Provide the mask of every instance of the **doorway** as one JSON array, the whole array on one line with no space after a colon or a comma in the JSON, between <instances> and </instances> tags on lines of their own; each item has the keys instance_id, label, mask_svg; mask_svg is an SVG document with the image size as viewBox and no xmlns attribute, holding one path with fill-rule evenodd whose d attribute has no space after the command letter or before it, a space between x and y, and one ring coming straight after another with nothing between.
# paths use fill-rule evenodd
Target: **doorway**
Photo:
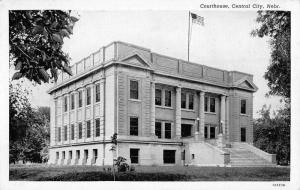
<instances>
[{"instance_id":1,"label":"doorway","mask_svg":"<svg viewBox=\"0 0 300 190\"><path fill-rule=\"evenodd\" d=\"M241 142L246 142L246 128L241 128Z\"/></svg>"}]
</instances>

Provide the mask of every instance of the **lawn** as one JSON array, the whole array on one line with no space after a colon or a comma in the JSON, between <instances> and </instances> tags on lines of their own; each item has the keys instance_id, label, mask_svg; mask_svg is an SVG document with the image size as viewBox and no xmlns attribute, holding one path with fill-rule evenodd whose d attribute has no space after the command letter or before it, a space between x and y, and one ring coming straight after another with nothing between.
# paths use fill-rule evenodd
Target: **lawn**
<instances>
[{"instance_id":1,"label":"lawn","mask_svg":"<svg viewBox=\"0 0 300 190\"><path fill-rule=\"evenodd\" d=\"M155 166L136 166L134 172L116 173L116 180L119 181L290 181L290 168L284 167L255 168L255 167L212 167L184 167L178 166L174 167L165 166L161 167ZM111 171L104 171L102 167L96 166L59 166L37 165L10 165L9 179L13 181L88 181L113 181L113 175Z\"/></svg>"}]
</instances>

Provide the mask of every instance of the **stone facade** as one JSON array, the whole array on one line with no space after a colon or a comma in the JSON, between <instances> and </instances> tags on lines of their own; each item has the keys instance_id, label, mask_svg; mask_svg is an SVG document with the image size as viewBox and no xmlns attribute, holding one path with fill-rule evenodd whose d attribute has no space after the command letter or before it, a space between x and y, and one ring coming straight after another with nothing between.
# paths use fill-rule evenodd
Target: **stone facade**
<instances>
[{"instance_id":1,"label":"stone facade","mask_svg":"<svg viewBox=\"0 0 300 190\"><path fill-rule=\"evenodd\" d=\"M234 142L245 142L251 145L253 140L253 93L258 89L253 82L253 75L234 71L226 71L154 53L148 49L121 42L113 42L72 66L73 76L69 76L65 73L60 73L58 82L49 91L52 97L51 108L51 122L50 163L67 164L108 165L112 164L113 157L122 156L133 164L148 165L226 165L230 162L229 153L223 150ZM118 143L115 156L110 150L111 144L110 138L114 133L118 133Z\"/></svg>"}]
</instances>

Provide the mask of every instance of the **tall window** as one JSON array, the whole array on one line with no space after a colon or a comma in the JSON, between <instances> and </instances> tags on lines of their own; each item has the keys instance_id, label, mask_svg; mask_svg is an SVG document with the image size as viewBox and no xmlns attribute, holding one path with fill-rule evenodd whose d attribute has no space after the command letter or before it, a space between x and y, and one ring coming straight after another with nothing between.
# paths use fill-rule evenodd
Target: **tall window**
<instances>
[{"instance_id":1,"label":"tall window","mask_svg":"<svg viewBox=\"0 0 300 190\"><path fill-rule=\"evenodd\" d=\"M74 124L72 124L71 127L71 140L74 140L74 135L75 137L74 133L75 129L74 128Z\"/></svg>"},{"instance_id":2,"label":"tall window","mask_svg":"<svg viewBox=\"0 0 300 190\"><path fill-rule=\"evenodd\" d=\"M73 94L71 94L71 109L72 111L75 107L75 95Z\"/></svg>"},{"instance_id":3,"label":"tall window","mask_svg":"<svg viewBox=\"0 0 300 190\"><path fill-rule=\"evenodd\" d=\"M155 135L159 138L161 138L161 122L155 122Z\"/></svg>"},{"instance_id":4,"label":"tall window","mask_svg":"<svg viewBox=\"0 0 300 190\"><path fill-rule=\"evenodd\" d=\"M193 94L189 94L189 100L188 109L193 110L194 108L194 95Z\"/></svg>"},{"instance_id":5,"label":"tall window","mask_svg":"<svg viewBox=\"0 0 300 190\"><path fill-rule=\"evenodd\" d=\"M171 123L165 123L165 138L167 139L171 139Z\"/></svg>"},{"instance_id":6,"label":"tall window","mask_svg":"<svg viewBox=\"0 0 300 190\"><path fill-rule=\"evenodd\" d=\"M64 97L64 112L67 112L68 108L67 99L67 97Z\"/></svg>"},{"instance_id":7,"label":"tall window","mask_svg":"<svg viewBox=\"0 0 300 190\"><path fill-rule=\"evenodd\" d=\"M210 112L213 112L214 114L215 110L215 98L210 98Z\"/></svg>"},{"instance_id":8,"label":"tall window","mask_svg":"<svg viewBox=\"0 0 300 190\"><path fill-rule=\"evenodd\" d=\"M136 99L140 98L137 96L139 95L138 92L138 81L132 80L130 80L130 99Z\"/></svg>"},{"instance_id":9,"label":"tall window","mask_svg":"<svg viewBox=\"0 0 300 190\"><path fill-rule=\"evenodd\" d=\"M185 108L184 109L186 108L186 94L185 93L181 93L181 108Z\"/></svg>"},{"instance_id":10,"label":"tall window","mask_svg":"<svg viewBox=\"0 0 300 190\"><path fill-rule=\"evenodd\" d=\"M205 112L208 112L208 107L209 101L208 97L205 97L205 109L204 107Z\"/></svg>"},{"instance_id":11,"label":"tall window","mask_svg":"<svg viewBox=\"0 0 300 190\"><path fill-rule=\"evenodd\" d=\"M78 138L81 139L82 139L82 123L79 123L78 126Z\"/></svg>"},{"instance_id":12,"label":"tall window","mask_svg":"<svg viewBox=\"0 0 300 190\"><path fill-rule=\"evenodd\" d=\"M93 154L94 162L95 164L98 158L98 150L97 149L93 149Z\"/></svg>"},{"instance_id":13,"label":"tall window","mask_svg":"<svg viewBox=\"0 0 300 190\"><path fill-rule=\"evenodd\" d=\"M91 125L90 121L87 121L86 124L87 125L86 130L86 137L89 138L91 137Z\"/></svg>"},{"instance_id":14,"label":"tall window","mask_svg":"<svg viewBox=\"0 0 300 190\"><path fill-rule=\"evenodd\" d=\"M61 140L61 127L58 127L58 133L57 131L58 135L58 142L62 141Z\"/></svg>"},{"instance_id":15,"label":"tall window","mask_svg":"<svg viewBox=\"0 0 300 190\"><path fill-rule=\"evenodd\" d=\"M139 162L139 149L130 149L130 159L132 164L138 164Z\"/></svg>"},{"instance_id":16,"label":"tall window","mask_svg":"<svg viewBox=\"0 0 300 190\"><path fill-rule=\"evenodd\" d=\"M243 99L241 101L241 112L239 113L243 114L246 114L246 101L247 100Z\"/></svg>"},{"instance_id":17,"label":"tall window","mask_svg":"<svg viewBox=\"0 0 300 190\"><path fill-rule=\"evenodd\" d=\"M167 90L165 90L165 106L167 107L171 107L171 91Z\"/></svg>"},{"instance_id":18,"label":"tall window","mask_svg":"<svg viewBox=\"0 0 300 190\"><path fill-rule=\"evenodd\" d=\"M82 107L82 91L79 91L78 96L78 107Z\"/></svg>"},{"instance_id":19,"label":"tall window","mask_svg":"<svg viewBox=\"0 0 300 190\"><path fill-rule=\"evenodd\" d=\"M95 101L98 102L100 101L100 84L96 84L96 97Z\"/></svg>"},{"instance_id":20,"label":"tall window","mask_svg":"<svg viewBox=\"0 0 300 190\"><path fill-rule=\"evenodd\" d=\"M162 93L161 89L155 89L155 105L162 105L162 101L161 103L162 97Z\"/></svg>"},{"instance_id":21,"label":"tall window","mask_svg":"<svg viewBox=\"0 0 300 190\"><path fill-rule=\"evenodd\" d=\"M137 136L138 136L138 118L136 117L130 117L130 135Z\"/></svg>"},{"instance_id":22,"label":"tall window","mask_svg":"<svg viewBox=\"0 0 300 190\"><path fill-rule=\"evenodd\" d=\"M96 119L95 121L96 125L96 137L100 136L100 119Z\"/></svg>"},{"instance_id":23,"label":"tall window","mask_svg":"<svg viewBox=\"0 0 300 190\"><path fill-rule=\"evenodd\" d=\"M64 139L65 141L69 138L67 138L68 135L67 126L64 126Z\"/></svg>"},{"instance_id":24,"label":"tall window","mask_svg":"<svg viewBox=\"0 0 300 190\"><path fill-rule=\"evenodd\" d=\"M163 160L164 164L175 164L175 156L176 150L163 150Z\"/></svg>"},{"instance_id":25,"label":"tall window","mask_svg":"<svg viewBox=\"0 0 300 190\"><path fill-rule=\"evenodd\" d=\"M214 113L216 112L215 107L215 98L211 97L205 97L205 111L208 112Z\"/></svg>"},{"instance_id":26,"label":"tall window","mask_svg":"<svg viewBox=\"0 0 300 190\"><path fill-rule=\"evenodd\" d=\"M86 105L90 105L91 103L91 89L89 86L86 90Z\"/></svg>"},{"instance_id":27,"label":"tall window","mask_svg":"<svg viewBox=\"0 0 300 190\"><path fill-rule=\"evenodd\" d=\"M72 159L72 151L69 151L69 159L73 160Z\"/></svg>"},{"instance_id":28,"label":"tall window","mask_svg":"<svg viewBox=\"0 0 300 190\"><path fill-rule=\"evenodd\" d=\"M80 150L76 150L76 158L79 159L80 159Z\"/></svg>"}]
</instances>

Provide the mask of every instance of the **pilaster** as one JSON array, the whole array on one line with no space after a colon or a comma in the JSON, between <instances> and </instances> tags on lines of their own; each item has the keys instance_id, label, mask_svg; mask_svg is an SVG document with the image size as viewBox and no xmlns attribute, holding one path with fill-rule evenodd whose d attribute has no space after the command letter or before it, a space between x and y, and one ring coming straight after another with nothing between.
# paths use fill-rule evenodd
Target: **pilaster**
<instances>
[{"instance_id":1,"label":"pilaster","mask_svg":"<svg viewBox=\"0 0 300 190\"><path fill-rule=\"evenodd\" d=\"M154 138L155 134L155 83L153 82L151 82L151 136L153 136Z\"/></svg>"},{"instance_id":2,"label":"pilaster","mask_svg":"<svg viewBox=\"0 0 300 190\"><path fill-rule=\"evenodd\" d=\"M176 138L179 139L181 138L181 87L176 87L176 111L175 109L176 117Z\"/></svg>"}]
</instances>

